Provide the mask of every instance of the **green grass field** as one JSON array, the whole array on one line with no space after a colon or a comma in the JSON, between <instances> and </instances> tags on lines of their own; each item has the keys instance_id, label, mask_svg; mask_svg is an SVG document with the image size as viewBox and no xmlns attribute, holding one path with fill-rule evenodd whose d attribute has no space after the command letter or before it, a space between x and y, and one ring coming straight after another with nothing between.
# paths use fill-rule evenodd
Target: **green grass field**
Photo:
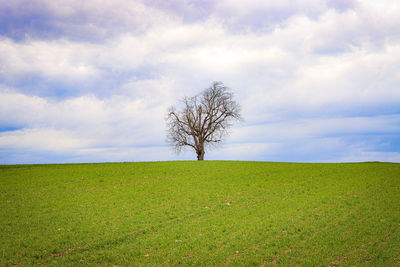
<instances>
[{"instance_id":1,"label":"green grass field","mask_svg":"<svg viewBox=\"0 0 400 267\"><path fill-rule=\"evenodd\" d=\"M254 266L279 264L284 265L315 265L326 266L347 265L400 266L400 164L384 163L312 164L252 162L195 161L187 162L120 163L94 164L32 165L0 166L0 266L53 265L173 265L211 265Z\"/></svg>"}]
</instances>

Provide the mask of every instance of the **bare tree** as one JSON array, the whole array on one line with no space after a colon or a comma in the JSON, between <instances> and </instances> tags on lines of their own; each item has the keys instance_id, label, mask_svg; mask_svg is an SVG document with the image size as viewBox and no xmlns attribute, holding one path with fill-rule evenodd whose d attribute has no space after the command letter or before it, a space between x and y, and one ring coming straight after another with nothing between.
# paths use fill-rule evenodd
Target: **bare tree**
<instances>
[{"instance_id":1,"label":"bare tree","mask_svg":"<svg viewBox=\"0 0 400 267\"><path fill-rule=\"evenodd\" d=\"M185 97L182 99L183 107L180 111L174 107L170 107L166 120L167 124L167 141L175 148L177 153L181 152L183 147L190 147L194 149L197 155L197 160L204 160L205 150L206 146L213 145L220 143L227 134L229 129L235 120L241 120L240 107L238 103L233 100L233 95L228 87L224 86L222 82L213 82L211 86L198 95L191 97Z\"/></svg>"}]
</instances>

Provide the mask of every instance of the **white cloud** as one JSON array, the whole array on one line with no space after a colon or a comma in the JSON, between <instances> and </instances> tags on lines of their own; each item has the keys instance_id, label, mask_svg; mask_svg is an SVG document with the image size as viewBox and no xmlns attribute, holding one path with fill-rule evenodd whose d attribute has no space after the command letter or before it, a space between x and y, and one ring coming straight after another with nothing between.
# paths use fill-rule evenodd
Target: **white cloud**
<instances>
[{"instance_id":1,"label":"white cloud","mask_svg":"<svg viewBox=\"0 0 400 267\"><path fill-rule=\"evenodd\" d=\"M80 136L69 133L65 131L48 128L43 129L39 128L33 129L26 129L0 133L0 147L3 149L8 149L12 148L18 150L24 150L33 151L31 150L63 153L73 153L81 148L90 144L90 140L86 140Z\"/></svg>"},{"instance_id":2,"label":"white cloud","mask_svg":"<svg viewBox=\"0 0 400 267\"><path fill-rule=\"evenodd\" d=\"M271 31L279 25L284 25L289 18L296 15L303 15L309 17L315 18L317 17L326 10L326 6L325 1L306 0L286 1L266 1L258 0L248 1L224 0L222 1L218 1L215 8L215 16L222 21L233 31L245 32L254 31Z\"/></svg>"},{"instance_id":3,"label":"white cloud","mask_svg":"<svg viewBox=\"0 0 400 267\"><path fill-rule=\"evenodd\" d=\"M91 155L98 154L95 159L107 161L107 157L123 161L125 157L156 161L158 150L160 159L167 159L170 154L164 144L164 117L167 107L185 95L193 95L209 85L212 80L220 80L233 89L242 108L246 123L234 129L226 147L210 152L210 158L267 159L279 158L283 155L306 155L305 160L318 160L319 148L323 147L326 155L323 160L347 159L339 150L360 158L364 155L389 155L377 153L382 146L381 140L365 138L354 144L346 137L371 133L382 136L399 133L399 120L397 114L400 101L400 29L398 21L399 11L396 1L388 3L392 8L386 11L370 1L353 2L331 1L232 1L222 1L205 7L211 14L184 24L183 14L161 9L162 3L88 1L84 3L54 1L23 2L27 6L19 11L22 2L0 2L0 11L10 8L22 17L30 13L44 16L44 26L36 31L46 30L51 21L59 35L40 40L41 34L17 40L6 35L0 39L0 76L3 86L0 90L0 127L23 129L1 133L0 148L44 150L56 152L69 151L70 160L90 160ZM75 38L74 28L81 34L96 35L100 41ZM239 24L243 24L242 30L232 30ZM191 158L191 153L176 158ZM38 3L44 4L43 10L39 10ZM373 142L373 147L367 146L368 141Z\"/></svg>"},{"instance_id":4,"label":"white cloud","mask_svg":"<svg viewBox=\"0 0 400 267\"><path fill-rule=\"evenodd\" d=\"M280 153L278 151L282 148L281 144L263 140L265 142L240 143L232 143L228 145L221 145L218 149L214 149L210 150L208 154L206 154L207 159L216 160L220 159L229 160L270 160L274 154Z\"/></svg>"},{"instance_id":5,"label":"white cloud","mask_svg":"<svg viewBox=\"0 0 400 267\"><path fill-rule=\"evenodd\" d=\"M81 43L73 43L63 40L49 42L38 40L29 40L22 43L16 42L9 39L0 39L0 61L3 65L0 69L0 75L4 79L17 79L27 75L39 75L47 77L56 77L60 79L81 79L86 80L90 78L96 78L98 72L91 63L88 53L95 46Z\"/></svg>"},{"instance_id":6,"label":"white cloud","mask_svg":"<svg viewBox=\"0 0 400 267\"><path fill-rule=\"evenodd\" d=\"M370 0L359 0L359 2L363 5L367 6L367 7L375 9L379 11L380 12L394 12L392 11L398 12L400 8L400 3L396 0L382 0L378 1Z\"/></svg>"},{"instance_id":7,"label":"white cloud","mask_svg":"<svg viewBox=\"0 0 400 267\"><path fill-rule=\"evenodd\" d=\"M142 33L154 25L167 24L179 20L174 16L164 11L146 4L146 1L128 1L116 0L112 1L90 0L84 2L75 0L64 1L58 0L27 0L3 1L0 1L0 11L6 19L2 22L10 29L9 34L15 37L22 37L31 36L35 38L42 37L64 36L71 39L90 40L99 40L125 32L138 33Z\"/></svg>"},{"instance_id":8,"label":"white cloud","mask_svg":"<svg viewBox=\"0 0 400 267\"><path fill-rule=\"evenodd\" d=\"M164 123L163 116L167 108L166 104L154 105L139 97L133 99L120 96L116 96L102 100L92 95L88 95L59 101L45 99L34 96L30 97L16 92L9 91L1 93L1 106L0 111L2 115L0 121L4 125L12 125L26 128L28 132L24 130L7 133L7 138L14 136L20 137L22 133L29 133L29 137L38 129L52 129L56 131L67 132L85 140L90 140L89 144L96 147L103 146L117 146L148 145L154 142L162 143L164 139ZM42 138L46 143L46 134ZM39 134L33 136L38 139ZM24 141L21 145L28 144ZM33 138L27 138L33 142Z\"/></svg>"},{"instance_id":9,"label":"white cloud","mask_svg":"<svg viewBox=\"0 0 400 267\"><path fill-rule=\"evenodd\" d=\"M277 122L268 122L264 124L251 125L236 128L231 137L232 142L239 142L242 140L251 140L254 142L260 142L264 141L273 142L290 142L298 140L318 138L329 137L347 136L351 135L356 136L364 133L373 134L395 134L400 132L400 115L384 115L386 116L366 117L339 117L303 119L287 119Z\"/></svg>"},{"instance_id":10,"label":"white cloud","mask_svg":"<svg viewBox=\"0 0 400 267\"><path fill-rule=\"evenodd\" d=\"M344 156L337 161L340 162L359 162L374 161L395 162L400 162L400 153L398 152L386 152L366 151L353 151L348 155Z\"/></svg>"}]
</instances>

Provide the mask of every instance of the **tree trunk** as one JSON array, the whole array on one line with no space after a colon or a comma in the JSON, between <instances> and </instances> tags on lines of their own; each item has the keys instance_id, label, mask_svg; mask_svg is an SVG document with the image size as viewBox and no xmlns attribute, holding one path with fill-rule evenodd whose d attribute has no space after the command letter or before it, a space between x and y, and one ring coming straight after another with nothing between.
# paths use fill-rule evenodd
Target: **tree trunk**
<instances>
[{"instance_id":1,"label":"tree trunk","mask_svg":"<svg viewBox=\"0 0 400 267\"><path fill-rule=\"evenodd\" d=\"M196 151L197 155L197 160L201 161L204 160L205 151L204 148L204 144L200 144L200 146L198 150Z\"/></svg>"},{"instance_id":2,"label":"tree trunk","mask_svg":"<svg viewBox=\"0 0 400 267\"><path fill-rule=\"evenodd\" d=\"M204 160L204 154L205 154L203 150L202 153L201 151L198 155L197 153L197 159L200 161Z\"/></svg>"}]
</instances>

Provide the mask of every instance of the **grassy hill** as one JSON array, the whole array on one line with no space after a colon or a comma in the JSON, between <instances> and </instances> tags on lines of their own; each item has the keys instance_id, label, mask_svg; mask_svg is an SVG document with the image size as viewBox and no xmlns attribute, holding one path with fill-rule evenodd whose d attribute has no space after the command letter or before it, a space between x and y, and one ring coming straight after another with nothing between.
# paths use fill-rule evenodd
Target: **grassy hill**
<instances>
[{"instance_id":1,"label":"grassy hill","mask_svg":"<svg viewBox=\"0 0 400 267\"><path fill-rule=\"evenodd\" d=\"M75 265L80 264L127 265L257 265L281 264L288 265L370 265L395 266L400 264L400 164L377 163L317 164L206 161L202 162L168 162L0 166L0 266L15 265L21 266L34 264Z\"/></svg>"}]
</instances>

